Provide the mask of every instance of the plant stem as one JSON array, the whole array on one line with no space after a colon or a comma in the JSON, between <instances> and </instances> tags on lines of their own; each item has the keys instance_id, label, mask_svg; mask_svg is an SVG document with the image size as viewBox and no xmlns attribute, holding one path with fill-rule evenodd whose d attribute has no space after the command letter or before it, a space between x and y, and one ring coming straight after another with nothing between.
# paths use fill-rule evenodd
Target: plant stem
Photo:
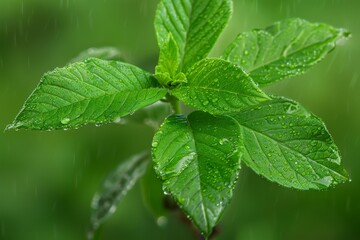
<instances>
[{"instance_id":1,"label":"plant stem","mask_svg":"<svg viewBox=\"0 0 360 240\"><path fill-rule=\"evenodd\" d=\"M171 104L171 107L174 113L176 114L180 114L182 113L180 104L179 100L175 97L169 94L168 93L166 97L167 101Z\"/></svg>"}]
</instances>

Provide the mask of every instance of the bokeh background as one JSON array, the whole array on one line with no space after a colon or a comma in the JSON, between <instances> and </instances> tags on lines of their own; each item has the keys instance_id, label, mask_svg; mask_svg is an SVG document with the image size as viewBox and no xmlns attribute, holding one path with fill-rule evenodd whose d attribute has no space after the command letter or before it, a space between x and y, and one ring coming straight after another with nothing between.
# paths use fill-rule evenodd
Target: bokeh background
<instances>
[{"instance_id":1,"label":"bokeh background","mask_svg":"<svg viewBox=\"0 0 360 240\"><path fill-rule=\"evenodd\" d=\"M221 233L217 239L264 240L308 239L347 240L359 239L360 233L360 105L360 47L359 43L360 29L359 0L234 0L234 16L212 54L217 56L238 32L265 27L275 21L289 17L300 17L312 21L323 22L351 30L353 37L305 75L288 80L266 90L275 94L280 94L297 100L325 121L341 151L344 165L351 175L352 181L327 191L310 191L306 192L286 189L265 180L243 167L232 203L226 211L221 222ZM90 200L107 173L132 154L149 148L153 132L150 128L137 125L117 125L111 124L100 127L90 126L72 131L38 132L34 131L0 132L0 240L72 240L85 239L90 215ZM25 100L35 87L43 73L59 66L63 66L81 51L90 47L113 46L121 49L128 61L151 71L156 63L158 51L152 23L157 0L0 0L0 129L4 129L14 118ZM160 227L143 203L140 187L138 183L131 192L124 198L115 215L108 220L102 229L99 239L195 239L188 228L180 221L177 213L169 214L166 226Z\"/></svg>"}]
</instances>

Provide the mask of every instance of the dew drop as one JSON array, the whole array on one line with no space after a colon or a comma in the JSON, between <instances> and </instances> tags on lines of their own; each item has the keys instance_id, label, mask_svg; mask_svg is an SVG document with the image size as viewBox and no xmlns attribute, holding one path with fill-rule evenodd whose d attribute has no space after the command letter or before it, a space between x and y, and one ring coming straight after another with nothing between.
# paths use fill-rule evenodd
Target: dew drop
<instances>
[{"instance_id":1,"label":"dew drop","mask_svg":"<svg viewBox=\"0 0 360 240\"><path fill-rule=\"evenodd\" d=\"M209 100L208 102L207 100L202 103L205 107L206 106L209 104Z\"/></svg>"},{"instance_id":2,"label":"dew drop","mask_svg":"<svg viewBox=\"0 0 360 240\"><path fill-rule=\"evenodd\" d=\"M165 216L161 216L157 218L156 222L159 227L165 227L167 225L168 221L168 220Z\"/></svg>"},{"instance_id":3,"label":"dew drop","mask_svg":"<svg viewBox=\"0 0 360 240\"><path fill-rule=\"evenodd\" d=\"M110 210L109 208L109 213L110 215L114 213L115 212L117 208L116 205L111 205Z\"/></svg>"},{"instance_id":4,"label":"dew drop","mask_svg":"<svg viewBox=\"0 0 360 240\"><path fill-rule=\"evenodd\" d=\"M61 120L61 123L65 125L69 124L70 122L70 118L65 118Z\"/></svg>"},{"instance_id":5,"label":"dew drop","mask_svg":"<svg viewBox=\"0 0 360 240\"><path fill-rule=\"evenodd\" d=\"M220 139L219 144L222 145L223 145L229 142L230 141L226 138L222 138L224 139Z\"/></svg>"},{"instance_id":6,"label":"dew drop","mask_svg":"<svg viewBox=\"0 0 360 240\"><path fill-rule=\"evenodd\" d=\"M114 119L113 122L116 123L120 124L122 122L122 118L118 117Z\"/></svg>"}]
</instances>

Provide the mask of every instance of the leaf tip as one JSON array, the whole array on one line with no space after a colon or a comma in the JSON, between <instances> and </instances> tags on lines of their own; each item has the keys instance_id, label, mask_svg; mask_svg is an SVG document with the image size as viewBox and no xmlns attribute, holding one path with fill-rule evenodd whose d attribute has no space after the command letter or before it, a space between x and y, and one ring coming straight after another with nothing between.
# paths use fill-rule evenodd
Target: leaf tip
<instances>
[{"instance_id":1,"label":"leaf tip","mask_svg":"<svg viewBox=\"0 0 360 240\"><path fill-rule=\"evenodd\" d=\"M15 122L17 121L14 122L10 124L5 127L4 132L10 131L13 130L18 131L21 126L23 126L23 122Z\"/></svg>"},{"instance_id":2,"label":"leaf tip","mask_svg":"<svg viewBox=\"0 0 360 240\"><path fill-rule=\"evenodd\" d=\"M342 28L340 28L339 31L340 35L344 37L344 38L348 38L352 36L351 32L349 30Z\"/></svg>"},{"instance_id":3,"label":"leaf tip","mask_svg":"<svg viewBox=\"0 0 360 240\"><path fill-rule=\"evenodd\" d=\"M341 28L339 29L338 30L338 37L336 41L336 45L344 45L346 40L347 40L352 37L352 35L350 31L346 29L342 28Z\"/></svg>"}]
</instances>

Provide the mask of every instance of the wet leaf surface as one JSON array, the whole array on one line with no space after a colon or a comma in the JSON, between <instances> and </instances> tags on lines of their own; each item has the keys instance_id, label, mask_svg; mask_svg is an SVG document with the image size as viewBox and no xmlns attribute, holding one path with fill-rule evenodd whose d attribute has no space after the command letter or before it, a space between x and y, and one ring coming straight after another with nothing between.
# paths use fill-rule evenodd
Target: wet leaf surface
<instances>
[{"instance_id":1,"label":"wet leaf surface","mask_svg":"<svg viewBox=\"0 0 360 240\"><path fill-rule=\"evenodd\" d=\"M304 73L314 65L320 61L335 48L336 42L351 35L346 29L337 29L329 25L318 23L312 23L302 19L288 19L275 23L264 30L255 30L239 34L235 40L228 46L224 53L223 58L238 65L251 75L254 81L262 85L267 85L288 77L299 75Z\"/></svg>"},{"instance_id":2,"label":"wet leaf surface","mask_svg":"<svg viewBox=\"0 0 360 240\"><path fill-rule=\"evenodd\" d=\"M166 94L166 90L160 88L155 78L150 74L134 66L120 62L103 60L92 58L81 62L71 64L63 68L58 68L51 72L45 74L38 86L28 99L13 124L8 126L8 129L18 129L20 128L44 130L77 128L88 123L102 124L114 121L120 117L130 114L161 99Z\"/></svg>"},{"instance_id":3,"label":"wet leaf surface","mask_svg":"<svg viewBox=\"0 0 360 240\"><path fill-rule=\"evenodd\" d=\"M194 112L187 118L181 115L174 115L169 117L164 123L154 137L152 145L152 151L156 173L162 180L165 193L172 195L182 209L205 236L209 235L221 216L225 207L227 206L232 197L232 193L240 166L239 135L240 130L237 124L231 118L225 117L215 117L209 114L201 112Z\"/></svg>"},{"instance_id":4,"label":"wet leaf surface","mask_svg":"<svg viewBox=\"0 0 360 240\"><path fill-rule=\"evenodd\" d=\"M179 49L180 65L180 71L185 72L195 63L207 56L217 39L229 20L232 10L232 1L228 0L219 0L215 1L211 0L161 0L156 11L155 22L155 27L159 46L161 47L168 37L168 33L171 33L175 40Z\"/></svg>"},{"instance_id":5,"label":"wet leaf surface","mask_svg":"<svg viewBox=\"0 0 360 240\"><path fill-rule=\"evenodd\" d=\"M244 147L244 154L242 160L244 162L257 173L272 181L276 182L283 186L305 190L310 189L323 189L334 186L340 183L347 181L348 175L341 165L341 160L338 149L334 143L323 122L317 117L307 111L296 102L282 98L274 98L273 100L262 103L257 106L233 115L234 119L238 122L242 132Z\"/></svg>"},{"instance_id":6,"label":"wet leaf surface","mask_svg":"<svg viewBox=\"0 0 360 240\"><path fill-rule=\"evenodd\" d=\"M171 93L177 97L186 104L200 110L214 114L220 114L238 111L245 107L258 104L260 102L268 100L269 98L265 93L261 91L248 75L240 68L226 61L219 59L213 58L211 59L205 59L199 62L191 69L187 78L188 82L187 84L183 84L173 90Z\"/></svg>"}]
</instances>

